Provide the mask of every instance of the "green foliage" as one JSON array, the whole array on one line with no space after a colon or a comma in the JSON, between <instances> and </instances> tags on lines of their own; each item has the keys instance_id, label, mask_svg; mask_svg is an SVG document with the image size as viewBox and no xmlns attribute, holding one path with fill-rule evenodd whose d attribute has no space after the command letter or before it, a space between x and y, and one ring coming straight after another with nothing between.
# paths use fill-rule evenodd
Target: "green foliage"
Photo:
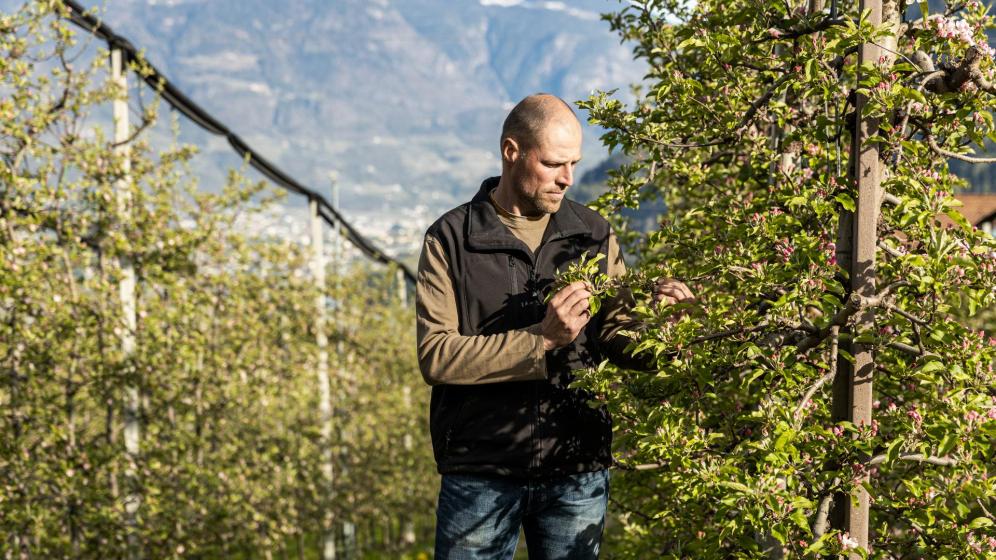
<instances>
[{"instance_id":1,"label":"green foliage","mask_svg":"<svg viewBox=\"0 0 996 560\"><path fill-rule=\"evenodd\" d=\"M318 534L329 503L337 520L379 524L403 518L415 520L431 512L435 489L423 482L434 473L423 415L428 396L414 366L414 331L390 284L394 272L355 270L326 287L338 311L329 323L334 429L328 440L323 437L316 374L316 288L307 270L308 248L250 231L276 197L261 183L254 184L235 171L214 195L198 190L187 166L197 151L187 146L154 147L143 131L158 118L155 103L145 106L125 154L109 140L107 107L125 93L107 83L107 51L91 56L64 19L64 7L58 2L29 2L15 12L0 15L0 307L0 556L32 558L125 558L129 535L146 558L233 557L283 549L290 543ZM137 279L137 328L129 334L119 297L123 263L132 263ZM123 428L128 387L139 395L140 452L134 458L125 452ZM327 450L334 461L334 495L329 494L321 466ZM140 499L134 527L127 527L124 500L130 494ZM134 335L136 352L121 349L126 334Z\"/></svg>"},{"instance_id":2,"label":"green foliage","mask_svg":"<svg viewBox=\"0 0 996 560\"><path fill-rule=\"evenodd\" d=\"M989 321L996 298L996 242L964 221L951 194L963 184L946 165L951 153L966 155L995 137L991 114L996 98L984 85L996 72L984 32L994 24L980 3L951 4L947 13L901 23L894 4L887 4L885 25L873 29L852 2L839 2L836 21L800 2L647 0L631 3L605 19L648 65L642 94L630 108L603 92L579 103L606 132L602 141L630 158L611 175L609 191L593 204L611 220L643 198L658 196L670 210L660 228L646 235L619 234L641 258L636 272L682 279L697 296L697 310L677 317L648 308L631 348L658 356L655 372L622 371L610 365L580 373L579 385L600 393L616 422L615 454L623 469L612 481L619 530L609 535L608 551L630 558L767 558L777 549L790 558L834 556L854 546L849 536L827 526L831 496L865 485L872 497L872 551L853 551L870 557L989 558L996 555L993 440L996 435L996 340ZM872 141L879 147L887 199L879 212L876 298L848 308L847 270L838 261L838 223L856 208L857 189L848 171L856 92L868 96L863 115L879 117L880 132ZM858 343L870 346L875 356L875 414L871 427L844 422L831 401L834 373ZM884 57L857 66L857 46L867 40L888 46ZM972 80L956 70L978 52ZM942 72L934 75L912 61L923 56ZM870 328L857 327L865 312L874 314ZM954 220L953 228L941 225L939 215Z\"/></svg>"},{"instance_id":3,"label":"green foliage","mask_svg":"<svg viewBox=\"0 0 996 560\"><path fill-rule=\"evenodd\" d=\"M606 256L600 253L589 259L587 250L578 260L570 263L566 271L558 271L557 278L546 297L546 301L550 300L555 294L570 284L577 282L583 282L591 294L588 299L590 312L593 316L598 313L603 299L615 295L616 285L607 274L600 272L599 263Z\"/></svg>"}]
</instances>

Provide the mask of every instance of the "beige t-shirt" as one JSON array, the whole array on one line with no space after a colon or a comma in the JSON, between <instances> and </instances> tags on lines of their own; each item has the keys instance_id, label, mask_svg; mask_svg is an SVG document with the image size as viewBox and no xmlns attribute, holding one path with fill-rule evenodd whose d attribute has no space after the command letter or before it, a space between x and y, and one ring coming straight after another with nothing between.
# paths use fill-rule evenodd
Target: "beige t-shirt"
<instances>
[{"instance_id":1,"label":"beige t-shirt","mask_svg":"<svg viewBox=\"0 0 996 560\"><path fill-rule=\"evenodd\" d=\"M539 323L528 328L489 335L464 336L459 333L459 319L455 294L446 257L438 240L426 235L419 263L416 288L417 346L419 366L428 384L476 384L545 379L547 374L543 338L539 331ZM620 289L615 296L604 301L605 318L599 340L620 345L625 341L614 340L622 329L633 326L627 312L633 304L629 290ZM538 248L549 220L549 213L536 218L513 215L499 206L491 197L500 221L533 252ZM608 247L608 276L617 278L626 272L615 235L610 232Z\"/></svg>"}]
</instances>

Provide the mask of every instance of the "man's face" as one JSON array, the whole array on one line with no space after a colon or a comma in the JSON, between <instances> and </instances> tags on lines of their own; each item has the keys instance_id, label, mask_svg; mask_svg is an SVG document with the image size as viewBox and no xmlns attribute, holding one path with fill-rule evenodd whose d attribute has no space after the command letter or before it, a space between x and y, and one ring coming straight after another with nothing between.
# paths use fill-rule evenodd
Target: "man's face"
<instances>
[{"instance_id":1,"label":"man's face","mask_svg":"<svg viewBox=\"0 0 996 560\"><path fill-rule=\"evenodd\" d=\"M582 134L580 126L576 119L572 117L552 120L539 135L534 144L514 151L511 169L513 191L518 199L518 204L525 215L538 215L542 213L554 213L559 209L566 191L573 183L575 166L581 157Z\"/></svg>"}]
</instances>

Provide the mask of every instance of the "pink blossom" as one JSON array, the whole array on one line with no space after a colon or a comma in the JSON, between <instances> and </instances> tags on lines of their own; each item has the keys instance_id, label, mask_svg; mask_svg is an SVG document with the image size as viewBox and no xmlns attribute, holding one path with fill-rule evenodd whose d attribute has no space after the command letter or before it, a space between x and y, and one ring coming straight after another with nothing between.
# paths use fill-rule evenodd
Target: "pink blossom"
<instances>
[{"instance_id":1,"label":"pink blossom","mask_svg":"<svg viewBox=\"0 0 996 560\"><path fill-rule=\"evenodd\" d=\"M773 27L767 30L768 35L773 38L778 38L782 36L782 32L778 29Z\"/></svg>"},{"instance_id":2,"label":"pink blossom","mask_svg":"<svg viewBox=\"0 0 996 560\"><path fill-rule=\"evenodd\" d=\"M781 256L784 261L790 260L791 256L794 252L794 248L789 240L783 239L776 243L776 250Z\"/></svg>"},{"instance_id":3,"label":"pink blossom","mask_svg":"<svg viewBox=\"0 0 996 560\"><path fill-rule=\"evenodd\" d=\"M850 537L850 536L846 531L842 534L838 534L837 537L842 550L846 551L851 550L858 547L859 545L858 541Z\"/></svg>"},{"instance_id":4,"label":"pink blossom","mask_svg":"<svg viewBox=\"0 0 996 560\"><path fill-rule=\"evenodd\" d=\"M976 553L981 553L982 549L981 542L977 539L973 533L969 532L966 536L966 543L971 550Z\"/></svg>"},{"instance_id":5,"label":"pink blossom","mask_svg":"<svg viewBox=\"0 0 996 560\"><path fill-rule=\"evenodd\" d=\"M921 414L917 410L915 405L910 405L910 407L906 414L913 420L916 429L919 429L922 424L923 418Z\"/></svg>"},{"instance_id":6,"label":"pink blossom","mask_svg":"<svg viewBox=\"0 0 996 560\"><path fill-rule=\"evenodd\" d=\"M955 39L969 46L975 46L975 41L974 36L970 25L966 21L961 19L947 18L939 14L935 14L928 17L929 23L933 25L937 36L944 39Z\"/></svg>"}]
</instances>

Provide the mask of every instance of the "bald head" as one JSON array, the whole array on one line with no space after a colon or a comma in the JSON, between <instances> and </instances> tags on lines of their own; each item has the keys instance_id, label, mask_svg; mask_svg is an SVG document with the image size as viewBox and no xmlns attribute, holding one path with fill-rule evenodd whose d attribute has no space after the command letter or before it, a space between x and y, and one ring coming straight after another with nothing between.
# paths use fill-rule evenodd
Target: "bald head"
<instances>
[{"instance_id":1,"label":"bald head","mask_svg":"<svg viewBox=\"0 0 996 560\"><path fill-rule=\"evenodd\" d=\"M513 108L504 121L501 137L501 145L509 138L514 139L522 149L527 149L535 146L543 130L553 123L570 122L580 128L580 124L573 110L568 103L556 96L544 93L538 93L526 97Z\"/></svg>"},{"instance_id":2,"label":"bald head","mask_svg":"<svg viewBox=\"0 0 996 560\"><path fill-rule=\"evenodd\" d=\"M496 202L501 208L518 215L531 216L554 213L559 209L567 188L572 185L575 167L581 158L582 138L582 126L570 106L558 97L547 94L535 94L524 99L514 107L505 120L500 147L502 163L502 175L493 195Z\"/></svg>"}]
</instances>

